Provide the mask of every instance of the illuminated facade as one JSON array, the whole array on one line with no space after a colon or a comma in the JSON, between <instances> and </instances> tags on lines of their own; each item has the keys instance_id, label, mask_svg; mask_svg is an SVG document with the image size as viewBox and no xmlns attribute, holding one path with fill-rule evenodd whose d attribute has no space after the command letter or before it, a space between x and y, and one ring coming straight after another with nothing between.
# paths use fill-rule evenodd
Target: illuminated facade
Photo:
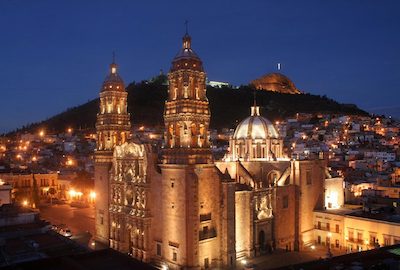
<instances>
[{"instance_id":1,"label":"illuminated facade","mask_svg":"<svg viewBox=\"0 0 400 270\"><path fill-rule=\"evenodd\" d=\"M230 150L222 161L213 161L209 136L210 111L206 93L206 77L201 60L192 49L190 35L185 34L182 47L173 60L168 76L169 82L168 97L165 103L164 118L165 125L164 142L161 150L149 145L123 141L122 131L125 135L129 133L128 115L125 108L121 111L124 117L118 125L104 125L106 114L112 114L113 108L109 113L106 100L100 103L100 113L98 119L98 150L96 154L96 185L103 194L97 197L96 214L97 239L107 236L111 247L146 262L150 262L163 268L176 269L186 268L201 269L220 267L235 267L237 259L256 256L279 247L295 251L313 243L313 210L324 206L324 184L326 164L325 160L312 160L298 161L290 160L284 155L282 139L270 121L260 115L258 106L253 106L251 115L240 123L230 141ZM108 134L116 134L110 143ZM105 223L106 212L110 217Z\"/></svg>"},{"instance_id":2,"label":"illuminated facade","mask_svg":"<svg viewBox=\"0 0 400 270\"><path fill-rule=\"evenodd\" d=\"M117 69L117 65L113 62L110 66L109 74L106 78L102 86L100 94L100 109L97 115L96 129L97 131L97 146L95 154L95 190L97 197L102 199L96 200L95 228L96 232L96 240L108 244L110 235L109 206L109 173L112 163L113 157L113 153L115 146L123 144L129 136L130 128L129 114L127 111L127 93L122 79L119 75Z\"/></svg>"}]
</instances>

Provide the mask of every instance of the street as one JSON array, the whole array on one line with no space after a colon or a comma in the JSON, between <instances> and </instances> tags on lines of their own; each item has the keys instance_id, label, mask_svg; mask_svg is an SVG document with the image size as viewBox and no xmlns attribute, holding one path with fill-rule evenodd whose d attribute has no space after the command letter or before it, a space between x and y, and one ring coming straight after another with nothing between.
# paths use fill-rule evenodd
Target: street
<instances>
[{"instance_id":1,"label":"street","mask_svg":"<svg viewBox=\"0 0 400 270\"><path fill-rule=\"evenodd\" d=\"M67 204L63 205L56 205L40 207L40 214L41 218L50 222L51 224L56 225L64 224L66 228L70 229L72 233L71 239L75 240L80 243L86 246L89 244L89 241L94 234L95 227L94 226L95 221L94 216L94 207L82 208L78 208L72 207Z\"/></svg>"}]
</instances>

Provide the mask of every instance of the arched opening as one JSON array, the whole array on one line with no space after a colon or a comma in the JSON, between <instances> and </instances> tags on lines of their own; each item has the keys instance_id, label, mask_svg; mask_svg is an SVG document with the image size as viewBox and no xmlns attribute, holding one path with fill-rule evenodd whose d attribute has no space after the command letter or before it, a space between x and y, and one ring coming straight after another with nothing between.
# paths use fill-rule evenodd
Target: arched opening
<instances>
[{"instance_id":1,"label":"arched opening","mask_svg":"<svg viewBox=\"0 0 400 270\"><path fill-rule=\"evenodd\" d=\"M278 179L278 172L274 171L273 171L269 173L267 178L268 184L268 186L274 186L276 182Z\"/></svg>"}]
</instances>

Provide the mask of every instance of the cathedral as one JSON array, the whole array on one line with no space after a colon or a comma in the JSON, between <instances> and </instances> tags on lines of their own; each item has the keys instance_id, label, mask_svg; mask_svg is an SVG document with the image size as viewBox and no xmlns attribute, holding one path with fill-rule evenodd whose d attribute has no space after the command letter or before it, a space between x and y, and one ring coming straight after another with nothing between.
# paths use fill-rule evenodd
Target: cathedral
<instances>
[{"instance_id":1,"label":"cathedral","mask_svg":"<svg viewBox=\"0 0 400 270\"><path fill-rule=\"evenodd\" d=\"M209 125L211 116L206 91L206 74L201 60L192 48L191 37L186 33L183 38L182 47L173 60L168 75L169 87L164 112L164 143L160 149L129 140L131 129L127 107L127 94L123 81L119 75L116 63L111 64L109 74L104 81L100 94L100 108L97 117L97 148L95 154L95 188L98 195L96 203L96 240L142 261L151 263L164 269L181 269L234 268L237 260L254 257L277 249L300 250L313 242L313 211L324 206L324 183L326 176L326 160L322 159L300 161L288 159L283 150L283 141L273 124L261 115L256 104L249 109L249 116L238 125L229 143L229 150L222 160L214 160L211 151Z\"/></svg>"}]
</instances>

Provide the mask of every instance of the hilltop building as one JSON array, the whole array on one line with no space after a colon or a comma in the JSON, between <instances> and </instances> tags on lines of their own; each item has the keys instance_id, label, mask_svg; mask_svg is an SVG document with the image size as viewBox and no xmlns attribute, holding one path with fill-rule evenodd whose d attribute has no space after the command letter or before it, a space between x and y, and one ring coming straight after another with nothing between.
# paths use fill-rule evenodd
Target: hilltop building
<instances>
[{"instance_id":1,"label":"hilltop building","mask_svg":"<svg viewBox=\"0 0 400 270\"><path fill-rule=\"evenodd\" d=\"M223 160L215 161L211 153L209 125L211 116L206 91L206 76L201 59L192 49L190 36L186 33L183 38L182 47L173 60L168 76L169 83L168 96L165 104L164 117L165 129L163 146L160 150L153 146L127 140L130 128L126 108L126 94L121 83L119 91L115 91L107 79L101 94L100 112L98 116L98 147L96 153L96 191L98 195L96 205L96 238L112 248L130 255L137 259L171 269L205 269L213 267L235 267L237 259L256 256L275 249L299 250L313 243L314 235L313 210L324 208L324 183L327 176L325 159L306 160L298 161L288 159L283 151L283 142L278 132L270 121L259 114L259 108L254 104L251 115L240 123L230 141L230 149ZM122 103L120 110L114 108Z\"/></svg>"},{"instance_id":2,"label":"hilltop building","mask_svg":"<svg viewBox=\"0 0 400 270\"><path fill-rule=\"evenodd\" d=\"M296 87L292 81L286 76L280 73L269 73L257 79L253 80L250 84L254 85L258 90L262 90L282 93L293 94L299 94L301 93Z\"/></svg>"}]
</instances>

